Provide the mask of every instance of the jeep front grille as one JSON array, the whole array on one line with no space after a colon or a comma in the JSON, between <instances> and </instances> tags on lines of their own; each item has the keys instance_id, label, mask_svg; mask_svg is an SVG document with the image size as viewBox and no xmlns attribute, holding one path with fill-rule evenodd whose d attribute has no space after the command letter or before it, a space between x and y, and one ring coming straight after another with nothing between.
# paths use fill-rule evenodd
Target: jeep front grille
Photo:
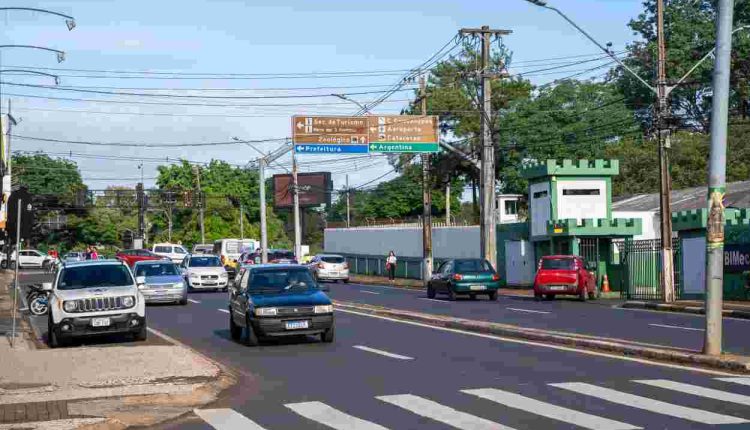
<instances>
[{"instance_id":1,"label":"jeep front grille","mask_svg":"<svg viewBox=\"0 0 750 430\"><path fill-rule=\"evenodd\" d=\"M123 297L98 297L94 298L78 299L77 302L76 312L87 312L104 311L125 309L128 308L123 305Z\"/></svg>"}]
</instances>

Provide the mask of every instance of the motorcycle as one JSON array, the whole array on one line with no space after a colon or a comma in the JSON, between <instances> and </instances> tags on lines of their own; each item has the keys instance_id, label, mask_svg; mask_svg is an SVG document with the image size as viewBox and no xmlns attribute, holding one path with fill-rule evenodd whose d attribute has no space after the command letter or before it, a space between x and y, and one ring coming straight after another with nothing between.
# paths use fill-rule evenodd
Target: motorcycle
<instances>
[{"instance_id":1,"label":"motorcycle","mask_svg":"<svg viewBox=\"0 0 750 430\"><path fill-rule=\"evenodd\" d=\"M46 315L49 309L49 292L42 290L41 285L29 285L29 291L26 297L29 310L33 315Z\"/></svg>"}]
</instances>

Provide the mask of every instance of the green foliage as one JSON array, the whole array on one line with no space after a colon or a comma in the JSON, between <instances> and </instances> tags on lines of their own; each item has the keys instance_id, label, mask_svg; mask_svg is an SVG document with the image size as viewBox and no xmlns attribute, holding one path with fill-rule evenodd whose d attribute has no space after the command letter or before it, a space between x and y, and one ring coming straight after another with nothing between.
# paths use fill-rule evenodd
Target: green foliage
<instances>
[{"instance_id":1,"label":"green foliage","mask_svg":"<svg viewBox=\"0 0 750 430\"><path fill-rule=\"evenodd\" d=\"M77 190L86 189L75 162L58 158L52 158L45 154L34 154L28 155L14 154L12 161L12 174L21 185L28 187L30 193L37 195L52 195L61 197L70 202Z\"/></svg>"}]
</instances>

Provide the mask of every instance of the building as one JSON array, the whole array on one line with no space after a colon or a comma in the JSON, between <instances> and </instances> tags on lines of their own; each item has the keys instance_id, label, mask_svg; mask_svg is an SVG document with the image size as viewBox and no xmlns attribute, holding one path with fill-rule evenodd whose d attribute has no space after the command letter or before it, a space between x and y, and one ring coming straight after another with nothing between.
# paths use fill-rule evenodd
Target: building
<instances>
[{"instance_id":1,"label":"building","mask_svg":"<svg viewBox=\"0 0 750 430\"><path fill-rule=\"evenodd\" d=\"M496 212L496 223L499 224L513 223L521 221L519 211L521 202L524 196L520 194L498 194L496 197L495 214Z\"/></svg>"}]
</instances>

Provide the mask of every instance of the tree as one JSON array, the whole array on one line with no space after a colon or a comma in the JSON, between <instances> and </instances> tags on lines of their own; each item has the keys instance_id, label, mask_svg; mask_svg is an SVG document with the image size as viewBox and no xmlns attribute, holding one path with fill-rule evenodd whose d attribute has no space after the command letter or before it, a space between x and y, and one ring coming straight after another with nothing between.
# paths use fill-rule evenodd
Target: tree
<instances>
[{"instance_id":1,"label":"tree","mask_svg":"<svg viewBox=\"0 0 750 430\"><path fill-rule=\"evenodd\" d=\"M12 161L12 174L21 186L26 186L31 194L42 196L55 196L71 203L77 191L86 189L77 166L75 162L59 158L52 158L45 154L38 153L28 155L14 154Z\"/></svg>"}]
</instances>

